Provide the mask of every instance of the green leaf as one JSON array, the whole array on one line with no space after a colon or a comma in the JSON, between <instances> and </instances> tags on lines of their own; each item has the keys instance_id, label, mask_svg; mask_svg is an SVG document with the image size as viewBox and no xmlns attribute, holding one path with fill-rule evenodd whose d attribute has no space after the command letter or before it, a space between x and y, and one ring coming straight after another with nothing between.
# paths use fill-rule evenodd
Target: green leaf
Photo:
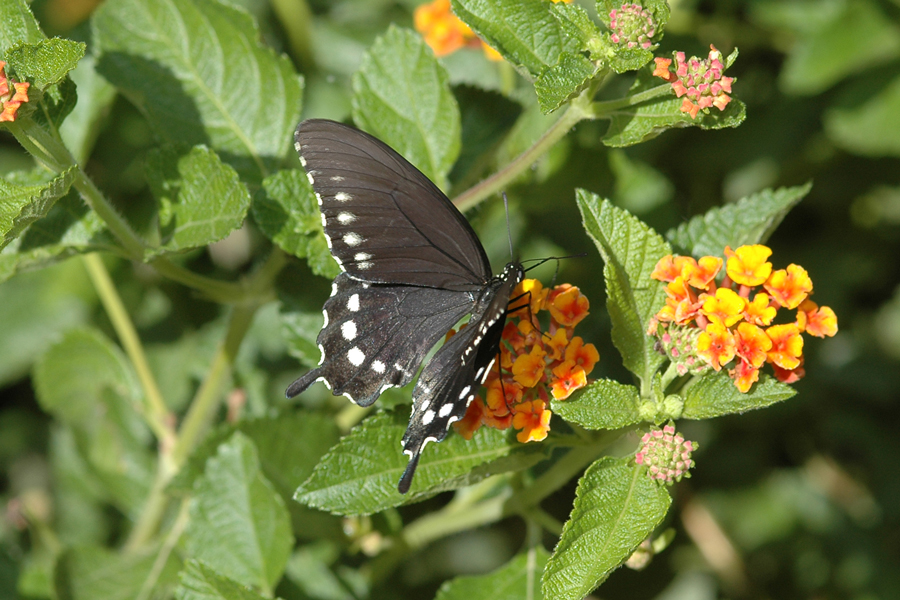
<instances>
[{"instance_id":1,"label":"green leaf","mask_svg":"<svg viewBox=\"0 0 900 600\"><path fill-rule=\"evenodd\" d=\"M65 144L79 164L84 164L88 158L102 127L104 119L109 112L116 95L115 88L106 81L96 70L96 60L94 55L90 54L82 59L70 74L72 80L77 87L77 95L78 101L71 113L60 128L60 134Z\"/></svg>"},{"instance_id":2,"label":"green leaf","mask_svg":"<svg viewBox=\"0 0 900 600\"><path fill-rule=\"evenodd\" d=\"M0 30L0 59L5 59L5 51L15 45L22 43L36 44L46 39L34 17L26 0L0 0L0 22L2 26Z\"/></svg>"},{"instance_id":3,"label":"green leaf","mask_svg":"<svg viewBox=\"0 0 900 600\"><path fill-rule=\"evenodd\" d=\"M557 600L580 600L606 579L611 572L625 561L662 521L671 503L671 498L665 488L650 480L644 467L636 465L631 458L615 458L608 457L599 460L589 467L579 482L573 509L557 545L543 573L543 596Z\"/></svg>"},{"instance_id":4,"label":"green leaf","mask_svg":"<svg viewBox=\"0 0 900 600\"><path fill-rule=\"evenodd\" d=\"M708 114L702 111L693 120L688 113L680 111L684 99L676 98L673 92L633 106L625 106L606 113L610 119L610 125L603 137L603 144L612 147L625 147L653 139L668 129L692 127L708 130L737 127L746 119L746 106L734 96L723 112L715 108L708 109ZM650 68L641 70L635 83L629 92L630 96L659 87L661 80L652 76ZM662 86L671 87L663 82Z\"/></svg>"},{"instance_id":5,"label":"green leaf","mask_svg":"<svg viewBox=\"0 0 900 600\"><path fill-rule=\"evenodd\" d=\"M791 209L810 191L812 184L808 183L804 185L773 190L768 189L744 198L733 204L713 208L704 214L695 216L691 220L668 232L666 236L672 244L687 254L697 256L722 256L726 245L736 248L742 245L764 243L774 231Z\"/></svg>"},{"instance_id":6,"label":"green leaf","mask_svg":"<svg viewBox=\"0 0 900 600\"><path fill-rule=\"evenodd\" d=\"M535 89L542 112L547 114L556 110L564 103L578 94L588 86L597 69L593 62L580 54L568 52L564 52L555 66L549 67L542 72L535 82Z\"/></svg>"},{"instance_id":7,"label":"green leaf","mask_svg":"<svg viewBox=\"0 0 900 600\"><path fill-rule=\"evenodd\" d=\"M761 2L750 5L754 19L770 27L791 29L796 39L788 54L780 76L780 83L784 90L790 93L811 95L820 93L843 79L857 74L866 68L888 62L900 56L900 31L895 20L886 15L878 3L870 0L840 0L833 2L814 2L798 15L789 2Z\"/></svg>"},{"instance_id":8,"label":"green leaf","mask_svg":"<svg viewBox=\"0 0 900 600\"><path fill-rule=\"evenodd\" d=\"M550 555L542 546L537 546L532 551L520 553L502 567L486 575L458 577L443 584L434 600L520 600L526 598L541 600L540 577Z\"/></svg>"},{"instance_id":9,"label":"green leaf","mask_svg":"<svg viewBox=\"0 0 900 600\"><path fill-rule=\"evenodd\" d=\"M190 556L204 561L242 584L268 591L280 579L293 543L288 512L282 499L262 474L256 449L246 436L238 431L226 442L219 446L217 454L207 461L204 475L194 483L194 494L190 506L190 521L185 533L185 544Z\"/></svg>"},{"instance_id":10,"label":"green leaf","mask_svg":"<svg viewBox=\"0 0 900 600\"><path fill-rule=\"evenodd\" d=\"M346 515L362 515L421 500L443 491L469 485L496 473L529 467L540 459L543 449L540 444L521 444L505 432L483 427L468 441L453 432L443 441L430 447L423 453L410 491L404 496L397 491L397 483L408 462L408 457L400 451L400 441L407 426L409 414L408 410L382 411L368 418L355 428L324 456L311 475L297 490L294 499L311 507Z\"/></svg>"},{"instance_id":11,"label":"green leaf","mask_svg":"<svg viewBox=\"0 0 900 600\"><path fill-rule=\"evenodd\" d=\"M610 169L615 177L613 197L615 204L637 215L648 213L655 208L668 202L674 197L674 185L659 171L655 169L649 164L632 158L623 150L609 150Z\"/></svg>"},{"instance_id":12,"label":"green leaf","mask_svg":"<svg viewBox=\"0 0 900 600\"><path fill-rule=\"evenodd\" d=\"M58 560L56 576L56 593L61 600L131 600L138 597L146 590L145 586L155 590L158 597L166 597L175 586L180 562L175 551L162 555L160 545L130 552L114 552L98 546L79 546L66 551Z\"/></svg>"},{"instance_id":13,"label":"green leaf","mask_svg":"<svg viewBox=\"0 0 900 600\"><path fill-rule=\"evenodd\" d=\"M19 185L0 177L0 233L3 237L0 241L0 249L4 248L24 230L30 224L46 216L57 201L67 193L75 177L76 167L71 167L48 182L36 185Z\"/></svg>"},{"instance_id":14,"label":"green leaf","mask_svg":"<svg viewBox=\"0 0 900 600\"><path fill-rule=\"evenodd\" d=\"M871 86L867 86L863 92L868 99L858 106L851 108L833 108L827 111L824 116L825 129L829 137L839 146L853 153L873 157L887 156L900 157L900 136L896 135L900 128L900 77L896 77L888 85L873 95Z\"/></svg>"},{"instance_id":15,"label":"green leaf","mask_svg":"<svg viewBox=\"0 0 900 600\"><path fill-rule=\"evenodd\" d=\"M602 43L603 34L584 9L580 5L561 2L551 5L551 15L559 22L561 34L576 41L578 50L596 50ZM600 58L592 53L592 59Z\"/></svg>"},{"instance_id":16,"label":"green leaf","mask_svg":"<svg viewBox=\"0 0 900 600\"><path fill-rule=\"evenodd\" d=\"M17 45L7 51L7 60L20 80L27 80L33 85L28 91L44 90L50 86L60 83L84 56L86 47L84 43L57 38L53 38L30 44L26 43Z\"/></svg>"},{"instance_id":17,"label":"green leaf","mask_svg":"<svg viewBox=\"0 0 900 600\"><path fill-rule=\"evenodd\" d=\"M566 400L551 402L552 412L565 420L591 430L602 429L612 430L621 428L641 422L641 417L639 413L640 393L635 386L623 384L609 379L601 379L578 391Z\"/></svg>"},{"instance_id":18,"label":"green leaf","mask_svg":"<svg viewBox=\"0 0 900 600\"><path fill-rule=\"evenodd\" d=\"M93 16L94 39L99 49L98 70L146 114L156 134L168 141L192 145L205 144L211 147L242 175L252 181L259 181L278 166L290 147L292 130L299 119L302 85L288 58L260 45L261 34L252 18L240 8L213 0L185 0L177 2L162 0L111 0L102 4Z\"/></svg>"},{"instance_id":19,"label":"green leaf","mask_svg":"<svg viewBox=\"0 0 900 600\"><path fill-rule=\"evenodd\" d=\"M241 226L250 204L250 194L234 170L222 162L214 151L202 146L197 146L182 154L172 147L155 150L147 156L147 178L153 193L159 204L160 247L147 251L148 258L171 252L178 252L204 246L224 238L230 233Z\"/></svg>"},{"instance_id":20,"label":"green leaf","mask_svg":"<svg viewBox=\"0 0 900 600\"><path fill-rule=\"evenodd\" d=\"M460 118L458 106L449 86L447 74L420 37L412 31L391 26L383 36L379 37L363 57L359 70L353 75L353 119L361 128L382 140L406 158L442 189L447 189L447 176L460 151Z\"/></svg>"},{"instance_id":21,"label":"green leaf","mask_svg":"<svg viewBox=\"0 0 900 600\"><path fill-rule=\"evenodd\" d=\"M604 275L607 293L607 307L612 323L612 339L623 358L624 365L647 385L665 358L655 350L653 339L645 333L649 321L664 303L665 295L664 287L651 280L650 275L660 258L671 253L671 248L655 231L635 217L593 194L583 190L577 190L577 201L585 228L597 247L604 261Z\"/></svg>"},{"instance_id":22,"label":"green leaf","mask_svg":"<svg viewBox=\"0 0 900 600\"><path fill-rule=\"evenodd\" d=\"M5 281L18 272L42 268L76 254L100 250L115 250L115 245L98 216L90 210L75 190L70 190L68 194L56 202L45 217L31 224L22 234L0 251L0 281Z\"/></svg>"},{"instance_id":23,"label":"green leaf","mask_svg":"<svg viewBox=\"0 0 900 600\"><path fill-rule=\"evenodd\" d=\"M578 40L564 35L561 25L551 13L552 3L541 0L452 0L452 11L486 42L527 76L536 77L545 69L556 65L564 51L574 52L578 50Z\"/></svg>"},{"instance_id":24,"label":"green leaf","mask_svg":"<svg viewBox=\"0 0 900 600\"><path fill-rule=\"evenodd\" d=\"M80 450L106 488L112 502L129 514L134 515L143 505L153 477L153 459L148 447L152 436L135 409L141 404L141 389L129 362L120 350L99 333L92 330L72 330L46 352L35 365L33 380L38 401L42 409L73 428Z\"/></svg>"},{"instance_id":25,"label":"green leaf","mask_svg":"<svg viewBox=\"0 0 900 600\"><path fill-rule=\"evenodd\" d=\"M237 582L220 574L202 561L192 559L187 561L184 569L180 574L178 587L175 591L175 597L179 600L265 600L265 597Z\"/></svg>"},{"instance_id":26,"label":"green leaf","mask_svg":"<svg viewBox=\"0 0 900 600\"><path fill-rule=\"evenodd\" d=\"M753 385L748 393L741 393L724 370L717 373L710 373L691 385L684 394L684 403L682 418L691 419L706 419L729 414L740 413L761 408L789 399L797 393L794 389L767 375L761 375L759 381Z\"/></svg>"},{"instance_id":27,"label":"green leaf","mask_svg":"<svg viewBox=\"0 0 900 600\"><path fill-rule=\"evenodd\" d=\"M256 193L252 208L252 216L262 232L284 251L299 258L306 258L313 273L332 279L341 271L330 253L324 236L319 208L314 192L305 174L299 170L284 170L264 179L261 189Z\"/></svg>"}]
</instances>

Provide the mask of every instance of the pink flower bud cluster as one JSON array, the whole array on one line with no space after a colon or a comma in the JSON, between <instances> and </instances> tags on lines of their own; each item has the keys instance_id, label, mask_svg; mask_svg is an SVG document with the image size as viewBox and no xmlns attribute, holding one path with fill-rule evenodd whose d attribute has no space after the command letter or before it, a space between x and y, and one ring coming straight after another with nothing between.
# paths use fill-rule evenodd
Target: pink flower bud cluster
<instances>
[{"instance_id":1,"label":"pink flower bud cluster","mask_svg":"<svg viewBox=\"0 0 900 600\"><path fill-rule=\"evenodd\" d=\"M636 3L624 3L620 8L610 11L610 27L612 31L610 35L611 41L617 44L624 43L630 48L640 47L647 50L652 46L651 38L656 34L656 24L651 13Z\"/></svg>"},{"instance_id":2,"label":"pink flower bud cluster","mask_svg":"<svg viewBox=\"0 0 900 600\"><path fill-rule=\"evenodd\" d=\"M690 114L693 120L701 110L706 110L714 106L722 112L731 100L732 84L735 78L723 76L725 67L721 53L712 45L707 59L692 57L687 61L684 52L676 52L675 57L675 72L668 71L673 59L655 57L656 67L654 74L672 83L672 87L678 98L685 97L680 111Z\"/></svg>"},{"instance_id":3,"label":"pink flower bud cluster","mask_svg":"<svg viewBox=\"0 0 900 600\"><path fill-rule=\"evenodd\" d=\"M681 435L676 433L673 425L667 425L661 430L655 429L645 433L641 440L640 448L635 457L635 462L640 465L647 465L650 478L670 485L684 477L690 477L689 469L695 464L691 457L692 452L698 448L697 443L685 440Z\"/></svg>"}]
</instances>

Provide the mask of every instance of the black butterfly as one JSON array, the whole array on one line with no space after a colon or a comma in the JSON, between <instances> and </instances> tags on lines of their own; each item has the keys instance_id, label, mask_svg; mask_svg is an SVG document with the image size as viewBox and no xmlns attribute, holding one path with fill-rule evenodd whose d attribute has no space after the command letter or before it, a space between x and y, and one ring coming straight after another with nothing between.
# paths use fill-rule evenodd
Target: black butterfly
<instances>
[{"instance_id":1,"label":"black butterfly","mask_svg":"<svg viewBox=\"0 0 900 600\"><path fill-rule=\"evenodd\" d=\"M325 323L317 338L322 357L319 366L294 381L285 392L291 398L321 379L336 395L343 394L360 406L370 406L385 389L409 383L428 351L466 314L471 313L469 324L442 346L423 370L414 388L412 414L401 445L410 459L397 487L402 494L408 491L423 448L430 441L441 442L451 423L461 419L495 361L512 291L524 275L520 263L510 262L501 275L493 277L485 251L468 222L437 186L393 149L372 136L334 121L313 119L300 123L295 133L295 146L318 199L325 234L332 254L343 270L334 280L331 295L324 306Z\"/></svg>"}]
</instances>

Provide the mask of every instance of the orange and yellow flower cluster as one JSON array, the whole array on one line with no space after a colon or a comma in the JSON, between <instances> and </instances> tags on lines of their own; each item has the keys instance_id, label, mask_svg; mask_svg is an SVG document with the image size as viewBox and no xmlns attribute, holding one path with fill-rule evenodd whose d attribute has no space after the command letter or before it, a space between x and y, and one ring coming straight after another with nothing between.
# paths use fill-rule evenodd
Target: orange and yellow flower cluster
<instances>
[{"instance_id":1,"label":"orange and yellow flower cluster","mask_svg":"<svg viewBox=\"0 0 900 600\"><path fill-rule=\"evenodd\" d=\"M6 61L0 61L0 122L10 122L15 120L17 112L21 104L30 101L27 93L30 83L25 82L21 83L13 81L7 77L5 71Z\"/></svg>"},{"instance_id":2,"label":"orange and yellow flower cluster","mask_svg":"<svg viewBox=\"0 0 900 600\"><path fill-rule=\"evenodd\" d=\"M538 280L529 279L521 282L511 296L513 303L502 336L498 367L492 368L486 380L481 394L472 401L464 418L453 425L468 440L482 424L502 430L512 427L518 430L517 438L520 442L541 441L547 437L551 415L549 408L550 398L565 399L573 392L587 384L587 378L600 357L595 347L574 334L574 327L588 315L589 301L577 288L565 283L546 290ZM546 333L538 329L538 318L541 311L549 312L551 322Z\"/></svg>"},{"instance_id":3,"label":"orange and yellow flower cluster","mask_svg":"<svg viewBox=\"0 0 900 600\"><path fill-rule=\"evenodd\" d=\"M774 270L769 258L771 250L763 245L746 245L735 249L725 248L726 263L722 258L710 256L699 258L668 255L659 261L650 277L666 283L666 304L651 320L648 333L658 337L660 349L665 351L680 374L700 373L711 368L717 371L737 360L728 372L741 392L746 393L759 377L759 370L765 362L772 364L776 376L781 382L792 383L803 377L803 332L817 337L834 336L838 330L837 319L833 310L826 306L819 307L808 297L814 289L807 271L793 263L785 269ZM773 324L778 311L783 308L797 311L793 323ZM724 264L725 274L720 284L715 281Z\"/></svg>"},{"instance_id":4,"label":"orange and yellow flower cluster","mask_svg":"<svg viewBox=\"0 0 900 600\"><path fill-rule=\"evenodd\" d=\"M696 57L686 60L684 52L676 52L675 57L676 69L674 73L668 69L674 60L660 57L655 58L655 69L652 74L670 83L678 98L684 97L680 110L695 119L700 111L708 112L709 108L714 106L723 112L731 99L732 85L734 78L722 75L725 68L721 53L712 45L707 59L700 59Z\"/></svg>"},{"instance_id":5,"label":"orange and yellow flower cluster","mask_svg":"<svg viewBox=\"0 0 900 600\"><path fill-rule=\"evenodd\" d=\"M489 60L499 61L503 59L499 53L477 37L475 33L452 12L450 0L434 0L417 6L414 12L414 26L417 31L422 34L426 42L438 57L445 56L465 47L482 48ZM573 0L553 0L553 2L561 2L569 3Z\"/></svg>"}]
</instances>

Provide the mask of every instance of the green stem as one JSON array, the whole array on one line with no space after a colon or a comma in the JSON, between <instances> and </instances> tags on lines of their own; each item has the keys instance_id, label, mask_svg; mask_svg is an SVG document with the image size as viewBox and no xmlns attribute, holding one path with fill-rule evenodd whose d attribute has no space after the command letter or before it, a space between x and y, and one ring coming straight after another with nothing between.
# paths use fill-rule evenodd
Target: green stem
<instances>
[{"instance_id":1,"label":"green stem","mask_svg":"<svg viewBox=\"0 0 900 600\"><path fill-rule=\"evenodd\" d=\"M189 511L190 499L184 498L181 503L178 514L173 525L161 546L150 570L135 600L147 600L152 597L156 591L156 586L172 552L177 544L189 521Z\"/></svg>"},{"instance_id":2,"label":"green stem","mask_svg":"<svg viewBox=\"0 0 900 600\"><path fill-rule=\"evenodd\" d=\"M522 173L530 168L532 164L568 133L574 125L588 116L583 103L573 102L562 116L547 130L537 142L501 169L491 176L470 188L456 197L453 201L459 210L464 212L475 206L488 197L501 191Z\"/></svg>"},{"instance_id":3,"label":"green stem","mask_svg":"<svg viewBox=\"0 0 900 600\"><path fill-rule=\"evenodd\" d=\"M157 437L162 453L174 443L173 416L166 405L148 362L140 339L108 272L99 255L94 253L81 256L93 284L124 349L134 367L144 392L144 402L143 411L145 419Z\"/></svg>"},{"instance_id":4,"label":"green stem","mask_svg":"<svg viewBox=\"0 0 900 600\"><path fill-rule=\"evenodd\" d=\"M609 118L611 114L622 108L638 105L656 98L671 95L671 84L663 84L638 93L614 100L593 102L587 109L590 117L596 119Z\"/></svg>"}]
</instances>

